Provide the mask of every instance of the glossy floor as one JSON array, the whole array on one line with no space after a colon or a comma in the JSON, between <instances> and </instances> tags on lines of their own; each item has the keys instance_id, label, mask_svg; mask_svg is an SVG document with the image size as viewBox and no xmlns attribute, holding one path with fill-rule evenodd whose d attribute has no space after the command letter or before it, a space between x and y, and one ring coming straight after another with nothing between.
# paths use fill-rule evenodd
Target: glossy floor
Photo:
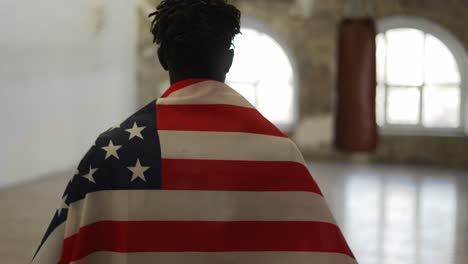
<instances>
[{"instance_id":1,"label":"glossy floor","mask_svg":"<svg viewBox=\"0 0 468 264\"><path fill-rule=\"evenodd\" d=\"M311 164L310 169L323 191L359 262L366 264L468 264L468 172L440 169L416 168L385 166L344 165L332 164Z\"/></svg>"},{"instance_id":2,"label":"glossy floor","mask_svg":"<svg viewBox=\"0 0 468 264\"><path fill-rule=\"evenodd\" d=\"M359 262L365 264L468 264L468 171L460 171L456 170L376 165L353 165L330 163L310 163L310 170L321 187ZM54 210L59 203L59 198L68 177L51 176L40 181L0 191L0 264L28 263L35 248Z\"/></svg>"}]
</instances>

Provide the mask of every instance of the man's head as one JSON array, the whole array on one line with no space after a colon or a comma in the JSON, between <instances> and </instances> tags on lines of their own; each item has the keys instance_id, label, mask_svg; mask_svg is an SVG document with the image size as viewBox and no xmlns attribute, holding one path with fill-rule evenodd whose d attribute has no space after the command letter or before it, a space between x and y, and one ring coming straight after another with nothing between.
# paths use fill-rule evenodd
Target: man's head
<instances>
[{"instance_id":1,"label":"man's head","mask_svg":"<svg viewBox=\"0 0 468 264\"><path fill-rule=\"evenodd\" d=\"M151 29L154 36L154 42L159 45L158 54L161 65L170 72L171 81L190 78L210 78L223 81L232 64L234 52L231 48L233 39L240 31L240 11L232 5L228 4L226 0L163 0L154 13L149 15L154 18Z\"/></svg>"}]
</instances>

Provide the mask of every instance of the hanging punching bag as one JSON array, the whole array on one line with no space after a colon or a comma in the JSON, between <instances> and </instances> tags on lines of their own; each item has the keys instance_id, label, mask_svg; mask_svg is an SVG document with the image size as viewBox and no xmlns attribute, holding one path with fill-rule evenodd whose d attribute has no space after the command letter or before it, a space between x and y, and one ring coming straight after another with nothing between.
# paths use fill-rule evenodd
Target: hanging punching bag
<instances>
[{"instance_id":1,"label":"hanging punching bag","mask_svg":"<svg viewBox=\"0 0 468 264\"><path fill-rule=\"evenodd\" d=\"M336 107L335 144L338 149L353 152L371 152L375 150L377 146L377 131L375 107L376 85L376 48L375 39L376 33L374 21L371 19L345 19L340 23L338 42L338 73Z\"/></svg>"}]
</instances>

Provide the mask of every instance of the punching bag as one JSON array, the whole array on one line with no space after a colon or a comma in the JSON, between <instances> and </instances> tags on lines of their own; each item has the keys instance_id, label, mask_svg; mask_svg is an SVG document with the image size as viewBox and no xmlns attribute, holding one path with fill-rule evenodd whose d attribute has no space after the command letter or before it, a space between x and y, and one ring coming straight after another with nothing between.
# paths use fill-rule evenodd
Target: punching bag
<instances>
[{"instance_id":1,"label":"punching bag","mask_svg":"<svg viewBox=\"0 0 468 264\"><path fill-rule=\"evenodd\" d=\"M351 152L371 152L375 150L377 146L377 131L375 107L376 85L376 46L375 39L376 33L375 24L372 19L345 19L340 23L338 41L338 72L336 102L335 144L338 149Z\"/></svg>"}]
</instances>

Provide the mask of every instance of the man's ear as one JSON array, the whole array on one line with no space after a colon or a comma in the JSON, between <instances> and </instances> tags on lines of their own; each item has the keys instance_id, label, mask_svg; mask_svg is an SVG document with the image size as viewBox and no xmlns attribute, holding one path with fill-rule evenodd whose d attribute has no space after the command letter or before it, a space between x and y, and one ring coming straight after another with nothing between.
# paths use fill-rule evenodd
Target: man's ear
<instances>
[{"instance_id":1,"label":"man's ear","mask_svg":"<svg viewBox=\"0 0 468 264\"><path fill-rule=\"evenodd\" d=\"M234 55L234 49L231 49L227 51L225 59L225 73L228 73L233 63Z\"/></svg>"},{"instance_id":2,"label":"man's ear","mask_svg":"<svg viewBox=\"0 0 468 264\"><path fill-rule=\"evenodd\" d=\"M168 71L168 64L166 59L163 54L163 52L160 46L157 51L158 56L159 60L159 61L161 65L164 69L164 70Z\"/></svg>"}]
</instances>

